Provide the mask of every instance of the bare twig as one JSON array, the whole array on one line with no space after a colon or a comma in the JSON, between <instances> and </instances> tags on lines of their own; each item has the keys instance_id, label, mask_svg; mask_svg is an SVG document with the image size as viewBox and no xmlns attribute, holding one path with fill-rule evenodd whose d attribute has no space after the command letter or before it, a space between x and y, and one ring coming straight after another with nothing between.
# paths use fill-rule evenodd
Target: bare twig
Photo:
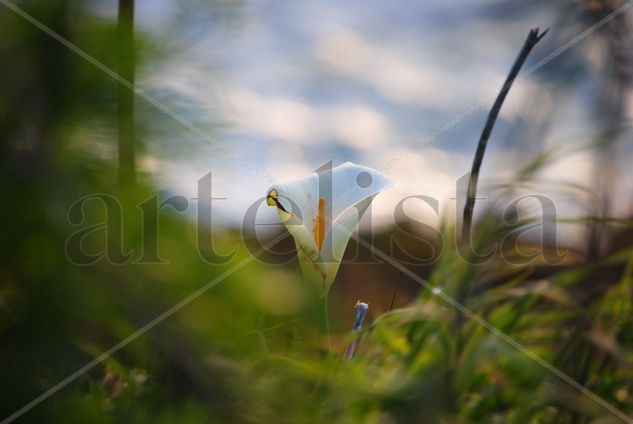
<instances>
[{"instance_id":1,"label":"bare twig","mask_svg":"<svg viewBox=\"0 0 633 424\"><path fill-rule=\"evenodd\" d=\"M480 138L473 162L468 186L467 197L463 215L462 240L468 240L470 234L476 195L478 178L487 143L503 103L512 85L520 70L532 49L546 34L548 29L541 33L539 28L534 28L530 32L505 82L490 111L485 125Z\"/></svg>"},{"instance_id":2,"label":"bare twig","mask_svg":"<svg viewBox=\"0 0 633 424\"><path fill-rule=\"evenodd\" d=\"M400 271L398 279L395 286L393 295L389 310L390 312L393 310L398 292L399 287L401 279L402 279L402 271Z\"/></svg>"}]
</instances>

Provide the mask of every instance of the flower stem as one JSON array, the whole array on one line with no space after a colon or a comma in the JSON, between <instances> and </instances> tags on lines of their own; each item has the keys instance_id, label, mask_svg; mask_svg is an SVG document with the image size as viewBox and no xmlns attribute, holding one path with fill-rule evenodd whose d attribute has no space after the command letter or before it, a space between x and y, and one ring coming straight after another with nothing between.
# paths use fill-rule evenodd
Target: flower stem
<instances>
[{"instance_id":1,"label":"flower stem","mask_svg":"<svg viewBox=\"0 0 633 424\"><path fill-rule=\"evenodd\" d=\"M326 291L324 295L316 294L314 295L312 305L314 320L314 326L319 332L327 337L328 350L330 349L329 330L328 307L328 297L329 291Z\"/></svg>"}]
</instances>

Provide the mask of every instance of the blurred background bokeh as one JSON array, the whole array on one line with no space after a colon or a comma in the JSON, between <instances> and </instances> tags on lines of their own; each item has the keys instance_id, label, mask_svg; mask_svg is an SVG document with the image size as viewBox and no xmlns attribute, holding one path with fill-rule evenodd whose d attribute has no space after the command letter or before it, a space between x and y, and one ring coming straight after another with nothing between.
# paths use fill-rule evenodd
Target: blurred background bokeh
<instances>
[{"instance_id":1,"label":"blurred background bokeh","mask_svg":"<svg viewBox=\"0 0 633 424\"><path fill-rule=\"evenodd\" d=\"M631 85L633 43L629 2L612 0L536 1L338 1L157 0L0 0L0 162L2 203L0 207L0 419L4 419L202 287L214 286L17 418L21 422L618 422L633 412L633 317L630 306L633 280L633 177L630 123L633 112ZM588 397L494 334L470 320L415 281L352 241L330 295L331 352L318 342L306 320L307 297L289 237L254 260L250 254L283 231L273 208L257 207L273 182L301 178L328 162L351 161L381 170L395 180L397 186L379 195L361 223L361 235L603 399L623 416ZM456 254L455 235L459 215L457 182L468 172L485 117L531 27L551 28L532 54L502 109L484 159L475 216L475 247L481 252L505 241L486 264L471 264ZM504 222L504 207L526 194L545 196L556 206L546 235L531 219L543 215L533 198L521 203L521 218ZM341 361L359 298L371 305L360 348L352 362ZM211 172L213 221L198 223L199 181ZM437 199L437 210L414 198L403 203L403 214L393 214L399 202L412 194ZM249 210L256 211L257 230L243 225Z\"/></svg>"}]
</instances>

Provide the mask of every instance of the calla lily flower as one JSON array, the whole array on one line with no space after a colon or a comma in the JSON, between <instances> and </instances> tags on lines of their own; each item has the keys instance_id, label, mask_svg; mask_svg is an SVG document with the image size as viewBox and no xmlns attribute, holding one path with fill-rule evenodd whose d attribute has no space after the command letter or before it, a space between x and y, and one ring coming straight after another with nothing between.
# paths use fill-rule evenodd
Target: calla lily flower
<instances>
[{"instance_id":1,"label":"calla lily flower","mask_svg":"<svg viewBox=\"0 0 633 424\"><path fill-rule=\"evenodd\" d=\"M325 297L334 280L350 237L373 199L378 193L393 184L390 178L374 169L347 162L339 166L320 170L303 179L275 185L269 189L267 196L267 204L275 207L282 222L294 239L298 253L298 257L304 277L320 297Z\"/></svg>"}]
</instances>

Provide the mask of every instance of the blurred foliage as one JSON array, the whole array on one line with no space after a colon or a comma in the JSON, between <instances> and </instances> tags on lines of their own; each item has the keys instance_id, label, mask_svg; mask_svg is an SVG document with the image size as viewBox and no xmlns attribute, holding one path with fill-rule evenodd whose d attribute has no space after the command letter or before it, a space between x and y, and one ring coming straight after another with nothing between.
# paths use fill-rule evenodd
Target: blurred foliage
<instances>
[{"instance_id":1,"label":"blurred foliage","mask_svg":"<svg viewBox=\"0 0 633 424\"><path fill-rule=\"evenodd\" d=\"M352 305L337 305L333 352L328 352L305 320L308 307L295 262L278 267L254 259L165 320L113 354L21 417L24 422L468 422L617 422L616 417L479 324L465 318L433 292L424 289L403 307L387 312L392 286L377 295L389 301L372 309L374 320L361 334L360 349L352 361L344 362L340 354L352 336L340 330L351 327ZM250 257L244 246L228 264L211 265L198 255L195 225L192 220L166 207L160 214L160 254L168 263L135 263L143 251L141 210L132 206L152 198L157 190L142 174L137 187L123 193L121 231L109 233L123 249L86 266L75 265L65 254L67 238L79 228L69 221L68 211L79 198L97 193L119 199L116 174L116 84L106 75L6 9L0 15L0 56L7 59L0 69L0 118L2 191L0 261L0 381L4 389L0 401L0 418L6 417L197 290ZM627 241L594 258L571 246L564 261L550 266L542 256L530 262L512 264L499 254L483 265L467 264L456 252L454 228L447 224L441 229L446 242L436 263L419 271L429 282L626 414L633 414L633 317L631 313L633 262L628 221L620 220L621 229L609 233L613 240ZM52 1L24 1L19 4L108 66L115 68L116 23L91 14L76 2ZM507 227L492 207L478 226L475 244L479 252L534 223L526 219ZM554 159L551 152L541 153L521 170L511 183L499 186L500 198L534 179L540 169ZM101 200L86 202L82 226L99 224L114 217ZM139 62L148 64L164 53L142 34L137 34ZM243 235L230 229L214 236L218 251L229 252ZM85 240L86 249L98 255L105 243L105 231L94 231ZM354 275L359 284L388 275L373 268ZM597 215L576 221L589 227L601 220ZM223 1L221 19L230 14L229 2Z\"/></svg>"}]
</instances>

